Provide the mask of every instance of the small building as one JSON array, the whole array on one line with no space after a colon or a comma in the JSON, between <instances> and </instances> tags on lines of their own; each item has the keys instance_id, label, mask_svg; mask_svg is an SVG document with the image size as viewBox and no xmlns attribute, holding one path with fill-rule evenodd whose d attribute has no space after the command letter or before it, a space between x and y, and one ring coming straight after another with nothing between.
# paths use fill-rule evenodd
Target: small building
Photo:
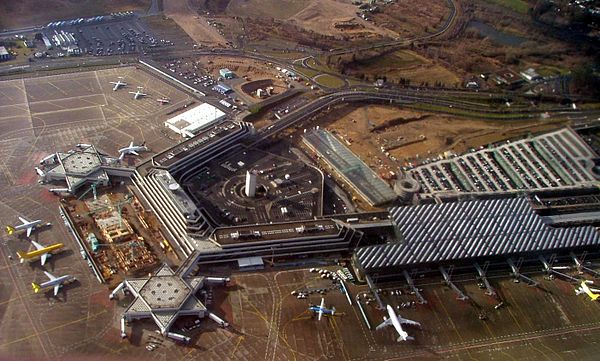
<instances>
[{"instance_id":1,"label":"small building","mask_svg":"<svg viewBox=\"0 0 600 361\"><path fill-rule=\"evenodd\" d=\"M6 48L4 46L0 46L0 61L5 61L10 59L10 55Z\"/></svg>"},{"instance_id":2,"label":"small building","mask_svg":"<svg viewBox=\"0 0 600 361\"><path fill-rule=\"evenodd\" d=\"M529 68L525 70L520 72L520 74L525 80L529 82L533 82L541 79L542 77L538 74L534 68Z\"/></svg>"},{"instance_id":3,"label":"small building","mask_svg":"<svg viewBox=\"0 0 600 361\"><path fill-rule=\"evenodd\" d=\"M50 40L46 35L43 35L42 39L47 49L47 50L51 50L53 48L53 44Z\"/></svg>"},{"instance_id":4,"label":"small building","mask_svg":"<svg viewBox=\"0 0 600 361\"><path fill-rule=\"evenodd\" d=\"M207 103L205 103L193 108L170 119L165 122L165 126L177 133L185 137L192 137L199 132L222 119L225 115L225 113L219 109Z\"/></svg>"},{"instance_id":5,"label":"small building","mask_svg":"<svg viewBox=\"0 0 600 361\"><path fill-rule=\"evenodd\" d=\"M232 79L236 76L235 75L232 71L227 68L222 68L224 69L220 69L219 72L220 76L224 79Z\"/></svg>"},{"instance_id":6,"label":"small building","mask_svg":"<svg viewBox=\"0 0 600 361\"><path fill-rule=\"evenodd\" d=\"M212 88L215 92L216 91L221 94L225 95L233 91L232 88L227 85L222 83L219 83Z\"/></svg>"}]
</instances>

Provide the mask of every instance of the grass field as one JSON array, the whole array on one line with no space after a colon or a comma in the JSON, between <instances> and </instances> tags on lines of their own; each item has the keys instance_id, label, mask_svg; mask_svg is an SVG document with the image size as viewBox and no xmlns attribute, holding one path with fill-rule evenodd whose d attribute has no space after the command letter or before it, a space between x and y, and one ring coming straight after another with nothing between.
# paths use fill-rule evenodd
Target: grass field
<instances>
[{"instance_id":1,"label":"grass field","mask_svg":"<svg viewBox=\"0 0 600 361\"><path fill-rule=\"evenodd\" d=\"M316 70L311 69L299 66L294 66L294 70L298 73L308 78L312 78L320 74L320 72Z\"/></svg>"},{"instance_id":2,"label":"grass field","mask_svg":"<svg viewBox=\"0 0 600 361\"><path fill-rule=\"evenodd\" d=\"M341 79L337 77L328 74L324 74L316 77L314 79L317 83L323 86L331 88L339 88L345 85L345 82Z\"/></svg>"},{"instance_id":3,"label":"grass field","mask_svg":"<svg viewBox=\"0 0 600 361\"><path fill-rule=\"evenodd\" d=\"M413 66L420 65L426 63L426 59L425 59L413 52L404 50L400 50L386 55L374 58L367 59L366 61L358 61L359 64L367 68L405 68Z\"/></svg>"},{"instance_id":4,"label":"grass field","mask_svg":"<svg viewBox=\"0 0 600 361\"><path fill-rule=\"evenodd\" d=\"M528 12L529 6L526 1L520 0L491 0L491 2L511 9L517 12L522 14L526 14Z\"/></svg>"}]
</instances>

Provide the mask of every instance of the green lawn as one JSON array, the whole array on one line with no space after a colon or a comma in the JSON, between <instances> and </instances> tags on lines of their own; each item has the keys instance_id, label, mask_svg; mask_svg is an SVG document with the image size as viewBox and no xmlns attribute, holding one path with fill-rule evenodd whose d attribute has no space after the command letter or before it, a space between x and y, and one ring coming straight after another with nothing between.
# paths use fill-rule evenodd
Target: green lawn
<instances>
[{"instance_id":1,"label":"green lawn","mask_svg":"<svg viewBox=\"0 0 600 361\"><path fill-rule=\"evenodd\" d=\"M522 14L526 14L528 12L529 6L527 2L523 0L491 0L491 2L495 3L502 6L509 8L517 12Z\"/></svg>"},{"instance_id":2,"label":"green lawn","mask_svg":"<svg viewBox=\"0 0 600 361\"><path fill-rule=\"evenodd\" d=\"M315 81L319 84L326 87L333 88L339 88L345 85L345 82L341 79L337 77L328 74L324 74L318 76L313 79Z\"/></svg>"},{"instance_id":3,"label":"green lawn","mask_svg":"<svg viewBox=\"0 0 600 361\"><path fill-rule=\"evenodd\" d=\"M294 66L294 70L306 78L312 78L320 74L320 72L315 70L299 66Z\"/></svg>"}]
</instances>

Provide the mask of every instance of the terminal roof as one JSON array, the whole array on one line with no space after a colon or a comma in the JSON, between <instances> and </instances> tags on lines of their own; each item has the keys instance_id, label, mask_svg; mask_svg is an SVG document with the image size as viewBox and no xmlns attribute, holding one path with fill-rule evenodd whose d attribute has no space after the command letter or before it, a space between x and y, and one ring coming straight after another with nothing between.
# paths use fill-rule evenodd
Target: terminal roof
<instances>
[{"instance_id":1,"label":"terminal roof","mask_svg":"<svg viewBox=\"0 0 600 361\"><path fill-rule=\"evenodd\" d=\"M397 231L403 236L403 240L397 242L361 248L357 250L357 258L362 267L366 270L390 267L407 268L428 264L478 258L561 250L600 244L600 234L592 227L554 228L545 224L540 216L536 214L526 198L505 198L503 199L482 200L413 206L393 207L390 212Z\"/></svg>"}]
</instances>

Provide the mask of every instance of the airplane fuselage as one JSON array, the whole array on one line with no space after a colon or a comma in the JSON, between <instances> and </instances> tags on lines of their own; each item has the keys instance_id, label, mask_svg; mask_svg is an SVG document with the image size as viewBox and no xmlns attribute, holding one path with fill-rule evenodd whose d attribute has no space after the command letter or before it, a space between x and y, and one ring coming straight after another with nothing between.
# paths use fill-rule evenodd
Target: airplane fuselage
<instances>
[{"instance_id":1,"label":"airplane fuselage","mask_svg":"<svg viewBox=\"0 0 600 361\"><path fill-rule=\"evenodd\" d=\"M56 243L38 250L36 250L24 253L22 252L17 252L18 257L21 259L21 263L25 261L26 260L31 260L36 259L47 253L51 253L55 251L57 251L63 248L65 244L61 243Z\"/></svg>"},{"instance_id":2,"label":"airplane fuselage","mask_svg":"<svg viewBox=\"0 0 600 361\"><path fill-rule=\"evenodd\" d=\"M42 223L42 220L37 220L29 222L14 226L13 228L16 230L23 230L27 229L31 227L35 227Z\"/></svg>"},{"instance_id":3,"label":"airplane fuselage","mask_svg":"<svg viewBox=\"0 0 600 361\"><path fill-rule=\"evenodd\" d=\"M387 311L393 325L402 340L406 341L409 337L407 332L403 330L403 329L397 315L396 314L393 308L389 305L387 305Z\"/></svg>"},{"instance_id":4,"label":"airplane fuselage","mask_svg":"<svg viewBox=\"0 0 600 361\"><path fill-rule=\"evenodd\" d=\"M334 311L331 309L326 308L322 308L318 306L312 306L308 308L313 312L318 313L321 311L323 312L321 313L328 315L332 315Z\"/></svg>"},{"instance_id":5,"label":"airplane fuselage","mask_svg":"<svg viewBox=\"0 0 600 361\"><path fill-rule=\"evenodd\" d=\"M61 285L72 280L74 280L74 277L70 275L64 275L48 281L39 284L39 288L42 290L48 288L54 287L58 285ZM36 293L38 292L40 291L36 291Z\"/></svg>"}]
</instances>

